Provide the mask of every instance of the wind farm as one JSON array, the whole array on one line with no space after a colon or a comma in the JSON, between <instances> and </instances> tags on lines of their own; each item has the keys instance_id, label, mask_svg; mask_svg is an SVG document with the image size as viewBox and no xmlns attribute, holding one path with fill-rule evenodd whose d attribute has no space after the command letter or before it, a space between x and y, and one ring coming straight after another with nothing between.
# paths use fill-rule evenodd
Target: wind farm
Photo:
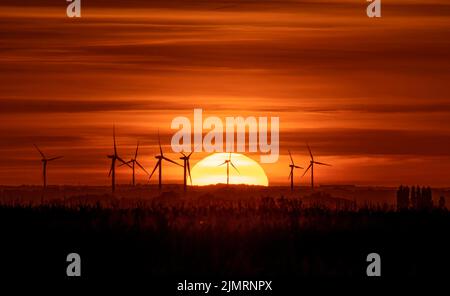
<instances>
[{"instance_id":1,"label":"wind farm","mask_svg":"<svg viewBox=\"0 0 450 296\"><path fill-rule=\"evenodd\" d=\"M127 161L119 154L116 133L116 126L113 125L112 137L113 147L113 153L106 156L110 159L110 169L107 176L111 178L111 191L114 195L117 185L117 169L121 167L128 167L131 171L131 184L134 188L137 184L136 171L139 169L148 176L148 180L151 180L157 169L158 171L158 188L161 189L163 185L163 163L166 162L177 166L183 168L183 177L182 182L184 191L186 191L188 186L192 186L196 183L191 174L191 157L196 149L193 149L189 152L180 152L181 156L178 158L183 161L181 164L166 156L164 153L160 135L158 130L157 143L157 147L159 154L155 155L156 162L150 174L143 163L148 161L146 155L143 160L138 160L140 149L140 141L137 141L132 157ZM230 186L231 169L235 172L239 178L233 184L246 184L245 172L243 176L238 168L241 163L245 167L249 167L249 162L243 161L239 157L235 161L233 158L243 154L232 152L228 152L222 161L213 167L226 167L222 172L222 176L208 183L212 185L221 183ZM43 183L43 187L47 188L47 163L62 158L62 156L47 158L38 146L34 145L41 156ZM290 181L290 189L293 193L295 182L294 171L297 169L303 169L303 167L296 164L290 150L288 150L290 172L288 177ZM311 169L311 189L314 189L314 164L319 165L332 166L328 164L316 161L310 149L309 145L307 145L308 150L311 158L310 163L303 176ZM264 170L255 162L250 166L254 169L260 169L264 175ZM210 155L220 155L215 152ZM203 175L209 175L204 172Z\"/></svg>"},{"instance_id":2,"label":"wind farm","mask_svg":"<svg viewBox=\"0 0 450 296\"><path fill-rule=\"evenodd\" d=\"M157 147L159 154L155 155L156 163L150 174L142 162L138 160L140 144L138 140L132 157L127 162L119 155L116 134L116 128L113 124L113 153L106 156L111 160L108 176L111 178L111 192L115 194L117 183L117 168L126 166L132 171L131 180L131 184L134 188L137 184L136 179L136 170L139 169L148 176L149 182L158 169L158 187L161 191L163 184L163 165L164 161L177 166L183 168L183 177L182 182L184 191L186 191L188 186L192 186L196 183L191 174L191 165L190 161L195 149L193 149L189 152L180 152L181 156L182 164L171 159L164 154L160 138L159 130L157 134ZM220 163L214 166L227 168L223 173L223 179L215 179L215 182L211 181L211 185L223 183L230 186L230 166L239 175L241 174L237 164L232 161L233 155L241 155L233 152L228 152L226 158ZM310 171L310 188L312 192L317 186L315 180L315 165L331 167L333 165L326 163L317 161L312 152L310 145L306 143L309 159L309 164L304 171L300 178L304 177ZM304 167L297 165L294 161L291 151L287 150L289 158L289 163L288 165L290 169L288 177L289 181L289 187L291 192L295 192L295 169L304 169ZM47 166L49 162L61 159L62 156L47 158L37 145L34 145L41 157L42 167L43 188L47 188ZM244 184L247 182L243 181L233 184ZM255 164L255 168L260 167ZM176 180L173 184L177 184Z\"/></svg>"}]
</instances>

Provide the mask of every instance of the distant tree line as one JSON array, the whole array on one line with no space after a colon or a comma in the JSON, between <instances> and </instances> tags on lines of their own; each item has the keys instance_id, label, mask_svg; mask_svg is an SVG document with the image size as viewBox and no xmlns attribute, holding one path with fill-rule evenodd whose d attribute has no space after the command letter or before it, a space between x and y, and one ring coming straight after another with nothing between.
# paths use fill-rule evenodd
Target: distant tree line
<instances>
[{"instance_id":1,"label":"distant tree line","mask_svg":"<svg viewBox=\"0 0 450 296\"><path fill-rule=\"evenodd\" d=\"M400 210L412 209L419 210L427 210L433 208L432 189L429 187L412 186L411 188L401 185L397 191L397 209ZM438 206L441 210L445 208L445 199L442 195L439 200Z\"/></svg>"}]
</instances>

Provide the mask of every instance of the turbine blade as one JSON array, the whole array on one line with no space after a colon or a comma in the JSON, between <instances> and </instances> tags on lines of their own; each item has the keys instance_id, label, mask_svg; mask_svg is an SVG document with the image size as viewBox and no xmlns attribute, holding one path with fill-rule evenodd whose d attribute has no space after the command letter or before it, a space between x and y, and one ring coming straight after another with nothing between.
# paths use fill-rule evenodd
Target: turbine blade
<instances>
[{"instance_id":1,"label":"turbine blade","mask_svg":"<svg viewBox=\"0 0 450 296\"><path fill-rule=\"evenodd\" d=\"M143 166L137 161L136 160L136 164L148 175L149 174Z\"/></svg>"},{"instance_id":2,"label":"turbine blade","mask_svg":"<svg viewBox=\"0 0 450 296\"><path fill-rule=\"evenodd\" d=\"M239 170L235 167L233 163L231 161L229 162L234 169L240 174Z\"/></svg>"},{"instance_id":3,"label":"turbine blade","mask_svg":"<svg viewBox=\"0 0 450 296\"><path fill-rule=\"evenodd\" d=\"M190 169L190 164L188 159L187 162L187 167L190 180L191 186L192 184L192 179Z\"/></svg>"},{"instance_id":4,"label":"turbine blade","mask_svg":"<svg viewBox=\"0 0 450 296\"><path fill-rule=\"evenodd\" d=\"M230 151L229 156L229 160L228 158L229 162L231 159L231 155L232 153Z\"/></svg>"},{"instance_id":5,"label":"turbine blade","mask_svg":"<svg viewBox=\"0 0 450 296\"><path fill-rule=\"evenodd\" d=\"M197 147L201 146L203 144L198 144L198 145L194 147L194 151L193 149L187 157L188 157L188 158L193 154L196 149L197 151Z\"/></svg>"},{"instance_id":6,"label":"turbine blade","mask_svg":"<svg viewBox=\"0 0 450 296\"><path fill-rule=\"evenodd\" d=\"M132 167L128 164L130 163L125 162L124 160L117 155L116 158L125 165L126 165L131 168Z\"/></svg>"},{"instance_id":7,"label":"turbine blade","mask_svg":"<svg viewBox=\"0 0 450 296\"><path fill-rule=\"evenodd\" d=\"M133 160L131 160L125 163L120 164L119 167L129 164L133 162Z\"/></svg>"},{"instance_id":8,"label":"turbine blade","mask_svg":"<svg viewBox=\"0 0 450 296\"><path fill-rule=\"evenodd\" d=\"M311 160L314 160L313 155L310 148L309 144L308 143L306 144L311 158Z\"/></svg>"},{"instance_id":9,"label":"turbine blade","mask_svg":"<svg viewBox=\"0 0 450 296\"><path fill-rule=\"evenodd\" d=\"M303 174L302 177L308 172L312 165L311 163Z\"/></svg>"},{"instance_id":10,"label":"turbine blade","mask_svg":"<svg viewBox=\"0 0 450 296\"><path fill-rule=\"evenodd\" d=\"M137 158L139 145L139 141L138 140L137 145L134 158L136 161Z\"/></svg>"},{"instance_id":11,"label":"turbine blade","mask_svg":"<svg viewBox=\"0 0 450 296\"><path fill-rule=\"evenodd\" d=\"M160 151L160 155L163 156L163 153L161 145L160 137L159 128L158 131L158 142Z\"/></svg>"},{"instance_id":12,"label":"turbine blade","mask_svg":"<svg viewBox=\"0 0 450 296\"><path fill-rule=\"evenodd\" d=\"M227 163L227 161L224 161L224 162L218 165L219 166L221 166Z\"/></svg>"},{"instance_id":13,"label":"turbine blade","mask_svg":"<svg viewBox=\"0 0 450 296\"><path fill-rule=\"evenodd\" d=\"M116 156L117 154L117 148L116 141L115 130L115 126L113 123L113 136L114 148L114 152Z\"/></svg>"},{"instance_id":14,"label":"turbine blade","mask_svg":"<svg viewBox=\"0 0 450 296\"><path fill-rule=\"evenodd\" d=\"M169 159L169 158L163 156L162 158L165 160L177 165L182 167L184 166L174 161Z\"/></svg>"},{"instance_id":15,"label":"turbine blade","mask_svg":"<svg viewBox=\"0 0 450 296\"><path fill-rule=\"evenodd\" d=\"M333 166L329 164L328 164L315 161L314 162L315 164L327 166Z\"/></svg>"},{"instance_id":16,"label":"turbine blade","mask_svg":"<svg viewBox=\"0 0 450 296\"><path fill-rule=\"evenodd\" d=\"M293 173L293 172L292 168L288 177L288 179L290 179Z\"/></svg>"},{"instance_id":17,"label":"turbine blade","mask_svg":"<svg viewBox=\"0 0 450 296\"><path fill-rule=\"evenodd\" d=\"M59 157L54 157L47 160L50 161L51 161L63 158L63 156L57 156Z\"/></svg>"},{"instance_id":18,"label":"turbine blade","mask_svg":"<svg viewBox=\"0 0 450 296\"><path fill-rule=\"evenodd\" d=\"M289 156L290 156L291 164L294 165L294 163L290 150L288 150Z\"/></svg>"},{"instance_id":19,"label":"turbine blade","mask_svg":"<svg viewBox=\"0 0 450 296\"><path fill-rule=\"evenodd\" d=\"M108 176L109 177L110 177L113 170L113 165L114 165L112 161L110 169Z\"/></svg>"},{"instance_id":20,"label":"turbine blade","mask_svg":"<svg viewBox=\"0 0 450 296\"><path fill-rule=\"evenodd\" d=\"M304 169L303 167L298 166L294 165L295 168Z\"/></svg>"},{"instance_id":21,"label":"turbine blade","mask_svg":"<svg viewBox=\"0 0 450 296\"><path fill-rule=\"evenodd\" d=\"M44 154L38 147L36 144L33 144L37 150L40 154L43 159L47 159L46 158Z\"/></svg>"},{"instance_id":22,"label":"turbine blade","mask_svg":"<svg viewBox=\"0 0 450 296\"><path fill-rule=\"evenodd\" d=\"M160 164L161 166L161 159L159 160L158 161L149 177L149 181L158 167Z\"/></svg>"}]
</instances>

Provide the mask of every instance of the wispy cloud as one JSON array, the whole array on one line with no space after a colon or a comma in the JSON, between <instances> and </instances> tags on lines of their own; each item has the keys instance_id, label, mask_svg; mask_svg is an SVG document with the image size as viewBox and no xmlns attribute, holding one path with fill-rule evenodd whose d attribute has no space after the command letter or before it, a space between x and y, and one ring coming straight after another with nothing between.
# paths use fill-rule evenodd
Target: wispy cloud
<instances>
[{"instance_id":1,"label":"wispy cloud","mask_svg":"<svg viewBox=\"0 0 450 296\"><path fill-rule=\"evenodd\" d=\"M450 2L444 0L422 1L411 0L383 2L383 17L378 20L368 19L365 14L366 3L348 0L309 1L303 0L261 1L251 0L213 1L179 0L83 1L83 18L75 20L65 17L66 2L58 0L43 0L25 4L10 0L3 0L0 6L0 81L0 156L0 176L14 183L14 177L8 172L20 170L30 159L22 159L22 151L31 156L33 142L41 143L46 149L66 152L68 158L60 162L61 171L80 166L80 156L88 167L78 171L81 180L94 166L107 167L105 155L110 149L112 122L116 123L125 150L140 138L150 151L156 143L154 136L158 127L166 144L170 138L169 127L173 116L189 116L194 108L202 107L212 116L268 115L281 117L281 150L304 151L304 142L308 141L320 155L344 161L348 157L411 157L448 159L450 145L448 115L450 111L448 82L450 78L450 41L443 37L449 35ZM375 167L361 169L383 183L383 179L369 173L384 166L376 162ZM271 177L285 179L284 172L271 168ZM60 180L71 180L69 174ZM437 177L429 176L430 183Z\"/></svg>"}]
</instances>

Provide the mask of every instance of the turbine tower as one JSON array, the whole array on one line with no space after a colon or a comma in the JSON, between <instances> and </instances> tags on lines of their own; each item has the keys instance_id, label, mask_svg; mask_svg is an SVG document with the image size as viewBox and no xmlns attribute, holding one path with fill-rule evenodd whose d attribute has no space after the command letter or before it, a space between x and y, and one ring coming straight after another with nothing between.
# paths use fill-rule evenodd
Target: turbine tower
<instances>
[{"instance_id":1,"label":"turbine tower","mask_svg":"<svg viewBox=\"0 0 450 296\"><path fill-rule=\"evenodd\" d=\"M184 156L180 157L181 160L183 160L184 176L184 191L186 191L187 187L187 173L189 174L190 182L192 186L192 179L190 169L190 164L189 162L191 154L192 156L193 150L191 153L187 155L182 152L180 153Z\"/></svg>"},{"instance_id":2,"label":"turbine tower","mask_svg":"<svg viewBox=\"0 0 450 296\"><path fill-rule=\"evenodd\" d=\"M288 178L290 178L290 186L292 192L294 189L294 168L303 169L303 167L297 166L294 162L290 151L288 150L291 162L290 166L289 164L290 169L290 173Z\"/></svg>"},{"instance_id":3,"label":"turbine tower","mask_svg":"<svg viewBox=\"0 0 450 296\"><path fill-rule=\"evenodd\" d=\"M148 176L149 174L146 170L139 162L137 159L139 146L139 142L138 141L134 157L125 164L130 164L131 164L132 172L132 185L135 186L135 167L136 165L140 167ZM123 166L124 164L122 164L119 166Z\"/></svg>"},{"instance_id":4,"label":"turbine tower","mask_svg":"<svg viewBox=\"0 0 450 296\"><path fill-rule=\"evenodd\" d=\"M163 188L162 187L162 161L165 160L174 164L178 165L179 166L183 166L176 162L164 156L161 145L159 131L158 132L158 139L160 154L154 157L158 160L157 163L152 172L150 175L149 179L149 181L158 167L159 169L159 189Z\"/></svg>"},{"instance_id":5,"label":"turbine tower","mask_svg":"<svg viewBox=\"0 0 450 296\"><path fill-rule=\"evenodd\" d=\"M40 154L42 158L41 160L43 169L43 188L44 190L47 186L47 166L48 162L63 158L60 156L51 158L47 158L43 152L39 149L37 145L34 144L35 147Z\"/></svg>"},{"instance_id":6,"label":"turbine tower","mask_svg":"<svg viewBox=\"0 0 450 296\"><path fill-rule=\"evenodd\" d=\"M231 159L231 151L229 154L229 158L226 160L221 164L218 166L221 166L225 164L227 165L227 185L229 185L229 168L230 164L239 174L239 171L238 170L232 162Z\"/></svg>"},{"instance_id":7,"label":"turbine tower","mask_svg":"<svg viewBox=\"0 0 450 296\"><path fill-rule=\"evenodd\" d=\"M311 170L311 189L314 190L314 164L328 166L332 166L329 164L324 163L316 161L315 161L312 153L310 148L308 144L307 143L307 147L311 158L310 163L310 164L302 176L302 177L307 173L310 168Z\"/></svg>"},{"instance_id":8,"label":"turbine tower","mask_svg":"<svg viewBox=\"0 0 450 296\"><path fill-rule=\"evenodd\" d=\"M116 162L117 160L131 168L131 166L127 163L118 155L116 142L115 131L115 126L113 126L113 140L114 154L110 155L107 155L107 157L111 159L111 167L108 176L111 177L112 181L112 193L114 193L116 184L115 183L115 178Z\"/></svg>"}]
</instances>

